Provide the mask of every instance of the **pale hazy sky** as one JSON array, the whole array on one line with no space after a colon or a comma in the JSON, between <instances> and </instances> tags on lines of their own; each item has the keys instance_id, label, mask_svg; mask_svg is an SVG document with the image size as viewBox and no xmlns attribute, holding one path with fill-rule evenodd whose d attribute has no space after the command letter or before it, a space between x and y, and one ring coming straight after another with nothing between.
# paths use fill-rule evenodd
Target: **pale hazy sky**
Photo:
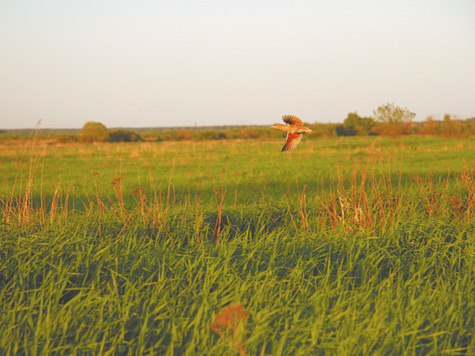
<instances>
[{"instance_id":1,"label":"pale hazy sky","mask_svg":"<svg viewBox=\"0 0 475 356\"><path fill-rule=\"evenodd\" d=\"M124 127L269 124L280 121L283 114L299 115L306 122L342 122L349 112L357 111L361 116L371 115L380 104L393 103L417 113L416 120L425 120L429 114L441 119L446 112L460 118L475 117L475 0L469 0L276 1L266 0L151 1L144 0L128 1L0 0L0 128L31 128L41 119L42 128L81 128L86 121L100 121L108 127Z\"/></svg>"}]
</instances>

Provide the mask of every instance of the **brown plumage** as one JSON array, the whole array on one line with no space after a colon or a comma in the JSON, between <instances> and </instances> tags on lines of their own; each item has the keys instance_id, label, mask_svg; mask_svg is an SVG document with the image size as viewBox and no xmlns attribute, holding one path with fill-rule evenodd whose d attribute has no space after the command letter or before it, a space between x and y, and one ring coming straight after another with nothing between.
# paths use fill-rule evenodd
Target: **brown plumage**
<instances>
[{"instance_id":1,"label":"brown plumage","mask_svg":"<svg viewBox=\"0 0 475 356\"><path fill-rule=\"evenodd\" d=\"M298 117L291 115L285 115L281 118L287 123L287 125L279 124L275 124L271 127L287 132L286 141L281 151L283 152L288 151L295 149L300 142L302 138L302 133L313 133L316 132L304 126L302 122Z\"/></svg>"}]
</instances>

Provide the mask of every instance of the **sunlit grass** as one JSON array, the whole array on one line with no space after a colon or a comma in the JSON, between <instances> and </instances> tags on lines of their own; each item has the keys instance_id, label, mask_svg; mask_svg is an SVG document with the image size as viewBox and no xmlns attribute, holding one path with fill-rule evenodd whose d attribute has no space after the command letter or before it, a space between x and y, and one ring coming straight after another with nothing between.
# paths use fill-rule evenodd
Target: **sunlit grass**
<instances>
[{"instance_id":1,"label":"sunlit grass","mask_svg":"<svg viewBox=\"0 0 475 356\"><path fill-rule=\"evenodd\" d=\"M233 354L264 355L310 355L469 354L475 352L475 258L475 196L473 140L356 138L306 141L288 155L280 152L282 141L223 141L194 143L180 142L80 145L11 145L0 152L2 184L0 188L0 354L120 354L213 355ZM241 307L239 316L249 315L234 337L223 323L222 335L209 327L233 305Z\"/></svg>"}]
</instances>

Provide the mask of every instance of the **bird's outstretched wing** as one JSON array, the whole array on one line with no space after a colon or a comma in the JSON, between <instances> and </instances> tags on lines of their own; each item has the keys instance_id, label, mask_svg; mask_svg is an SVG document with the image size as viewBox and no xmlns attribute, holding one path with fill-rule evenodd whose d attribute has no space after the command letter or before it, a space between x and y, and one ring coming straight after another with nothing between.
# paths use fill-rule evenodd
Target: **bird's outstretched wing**
<instances>
[{"instance_id":1,"label":"bird's outstretched wing","mask_svg":"<svg viewBox=\"0 0 475 356\"><path fill-rule=\"evenodd\" d=\"M288 124L298 125L302 125L303 124L301 120L297 117L292 115L284 115L282 118L284 122L286 122Z\"/></svg>"},{"instance_id":2,"label":"bird's outstretched wing","mask_svg":"<svg viewBox=\"0 0 475 356\"><path fill-rule=\"evenodd\" d=\"M301 140L303 135L301 134L288 133L286 139L286 141L282 149L282 152L290 151L296 148L298 144L299 144Z\"/></svg>"}]
</instances>

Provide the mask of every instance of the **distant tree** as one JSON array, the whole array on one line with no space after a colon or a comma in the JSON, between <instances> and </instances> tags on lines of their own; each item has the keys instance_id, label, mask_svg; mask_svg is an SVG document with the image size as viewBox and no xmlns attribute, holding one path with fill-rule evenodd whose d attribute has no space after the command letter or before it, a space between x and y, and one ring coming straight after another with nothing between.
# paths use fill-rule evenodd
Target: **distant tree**
<instances>
[{"instance_id":1,"label":"distant tree","mask_svg":"<svg viewBox=\"0 0 475 356\"><path fill-rule=\"evenodd\" d=\"M427 116L426 121L422 123L419 127L416 134L435 136L439 134L440 132L440 122L435 120L432 116Z\"/></svg>"},{"instance_id":2,"label":"distant tree","mask_svg":"<svg viewBox=\"0 0 475 356\"><path fill-rule=\"evenodd\" d=\"M201 141L209 140L213 140L226 139L227 137L226 131L230 132L230 130L224 130L220 129L218 130L196 130L194 137L194 140Z\"/></svg>"},{"instance_id":3,"label":"distant tree","mask_svg":"<svg viewBox=\"0 0 475 356\"><path fill-rule=\"evenodd\" d=\"M79 136L76 134L70 134L62 133L57 135L56 136L56 141L59 143L77 143L79 140Z\"/></svg>"},{"instance_id":4,"label":"distant tree","mask_svg":"<svg viewBox=\"0 0 475 356\"><path fill-rule=\"evenodd\" d=\"M227 139L227 136L225 132L219 132L218 135L218 139L223 139L223 140Z\"/></svg>"},{"instance_id":5,"label":"distant tree","mask_svg":"<svg viewBox=\"0 0 475 356\"><path fill-rule=\"evenodd\" d=\"M443 136L455 138L460 137L469 136L471 132L470 127L466 122L457 119L449 114L445 114L443 120L441 124L441 132Z\"/></svg>"},{"instance_id":6,"label":"distant tree","mask_svg":"<svg viewBox=\"0 0 475 356\"><path fill-rule=\"evenodd\" d=\"M375 124L375 120L370 117L360 117L356 112L352 112L354 113L349 113L344 121L343 125L348 128L352 128L356 131L356 135L365 135L369 134L371 129Z\"/></svg>"},{"instance_id":7,"label":"distant tree","mask_svg":"<svg viewBox=\"0 0 475 356\"><path fill-rule=\"evenodd\" d=\"M377 120L383 123L394 124L411 123L413 119L416 115L415 113L411 112L406 108L401 108L392 104L388 103L379 107L374 112L376 119Z\"/></svg>"},{"instance_id":8,"label":"distant tree","mask_svg":"<svg viewBox=\"0 0 475 356\"><path fill-rule=\"evenodd\" d=\"M338 124L328 123L319 123L315 122L315 123L309 125L308 127L315 131L315 133L307 136L309 140L315 139L321 137L333 137L337 135L336 126L337 128ZM276 132L281 136L278 130L272 130Z\"/></svg>"},{"instance_id":9,"label":"distant tree","mask_svg":"<svg viewBox=\"0 0 475 356\"><path fill-rule=\"evenodd\" d=\"M193 130L189 129L180 129L175 132L174 133L174 139L178 141L185 141L192 140L194 136L194 134Z\"/></svg>"},{"instance_id":10,"label":"distant tree","mask_svg":"<svg viewBox=\"0 0 475 356\"><path fill-rule=\"evenodd\" d=\"M240 136L239 138L245 139L249 139L262 138L268 135L269 130L267 128L249 127L248 128L242 129L240 131Z\"/></svg>"},{"instance_id":11,"label":"distant tree","mask_svg":"<svg viewBox=\"0 0 475 356\"><path fill-rule=\"evenodd\" d=\"M337 136L356 136L358 132L357 131L353 126L346 126L343 124L337 124L335 128L335 129Z\"/></svg>"},{"instance_id":12,"label":"distant tree","mask_svg":"<svg viewBox=\"0 0 475 356\"><path fill-rule=\"evenodd\" d=\"M86 142L106 142L109 138L109 134L106 128L102 123L98 122L94 122L90 121L85 124L79 134L81 141Z\"/></svg>"},{"instance_id":13,"label":"distant tree","mask_svg":"<svg viewBox=\"0 0 475 356\"><path fill-rule=\"evenodd\" d=\"M374 118L365 117L361 117L355 112L349 113L343 124L338 124L335 129L338 136L347 136L364 135L368 135L371 129L375 124Z\"/></svg>"},{"instance_id":14,"label":"distant tree","mask_svg":"<svg viewBox=\"0 0 475 356\"><path fill-rule=\"evenodd\" d=\"M117 129L109 132L109 141L112 142L134 142L143 141L142 137L138 134L134 132L126 130L121 129Z\"/></svg>"},{"instance_id":15,"label":"distant tree","mask_svg":"<svg viewBox=\"0 0 475 356\"><path fill-rule=\"evenodd\" d=\"M378 121L379 125L372 130L373 132L385 135L394 135L409 134L411 131L412 121L416 114L410 111L406 108L401 108L392 104L388 103L379 107L374 111L375 119Z\"/></svg>"}]
</instances>

